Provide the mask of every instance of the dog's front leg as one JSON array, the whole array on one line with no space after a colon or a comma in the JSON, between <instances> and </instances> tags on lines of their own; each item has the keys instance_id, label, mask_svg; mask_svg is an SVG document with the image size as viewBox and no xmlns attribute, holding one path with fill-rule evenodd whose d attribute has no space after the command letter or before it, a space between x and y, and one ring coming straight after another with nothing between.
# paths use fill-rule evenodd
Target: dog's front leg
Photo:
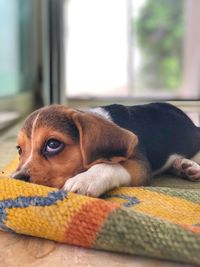
<instances>
[{"instance_id":1,"label":"dog's front leg","mask_svg":"<svg viewBox=\"0 0 200 267\"><path fill-rule=\"evenodd\" d=\"M71 178L66 181L63 187L64 190L90 196L97 197L109 190L121 186L138 186L146 184L150 177L150 172L149 167L145 165L144 161L136 160L128 160L118 164L109 164L103 163L94 165L90 169Z\"/></svg>"},{"instance_id":2,"label":"dog's front leg","mask_svg":"<svg viewBox=\"0 0 200 267\"><path fill-rule=\"evenodd\" d=\"M131 183L131 176L127 170L120 164L111 164L101 163L93 166L88 170L77 175L71 178L66 181L63 187L64 190L94 197L97 197L109 190L121 186L129 186Z\"/></svg>"}]
</instances>

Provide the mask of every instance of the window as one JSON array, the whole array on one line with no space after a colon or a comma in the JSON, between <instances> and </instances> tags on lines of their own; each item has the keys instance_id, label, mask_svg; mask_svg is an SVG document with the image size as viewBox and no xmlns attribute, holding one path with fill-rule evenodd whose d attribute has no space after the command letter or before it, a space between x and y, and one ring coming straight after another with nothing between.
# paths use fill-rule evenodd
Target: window
<instances>
[{"instance_id":1,"label":"window","mask_svg":"<svg viewBox=\"0 0 200 267\"><path fill-rule=\"evenodd\" d=\"M68 30L66 62L67 62L66 75L66 93L68 97L114 97L139 97L163 99L199 99L199 80L200 66L199 62L200 54L197 50L197 43L195 46L195 40L200 34L196 32L198 29L198 16L200 9L200 3L196 0L117 0L70 0L65 14L66 18L66 26ZM195 70L192 76L191 69ZM192 51L191 46L197 51ZM194 55L191 60L190 54Z\"/></svg>"},{"instance_id":2,"label":"window","mask_svg":"<svg viewBox=\"0 0 200 267\"><path fill-rule=\"evenodd\" d=\"M133 104L137 102L147 102L151 100L199 100L199 87L200 59L199 44L200 40L199 21L200 1L196 0L72 0L33 0L0 0L0 119L1 123L17 118L31 110L36 101L37 105L53 103L65 103L66 98L71 106L84 105L88 106L105 104L113 102L128 104ZM191 102L185 101L178 105L188 112L196 112L198 108L198 102ZM37 98L32 97L37 93Z\"/></svg>"}]
</instances>

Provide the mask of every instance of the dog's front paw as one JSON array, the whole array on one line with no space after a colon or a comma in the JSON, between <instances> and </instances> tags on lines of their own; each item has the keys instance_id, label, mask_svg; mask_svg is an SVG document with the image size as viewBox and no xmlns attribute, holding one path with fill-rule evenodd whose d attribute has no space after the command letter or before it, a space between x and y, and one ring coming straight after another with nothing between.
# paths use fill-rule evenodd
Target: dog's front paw
<instances>
[{"instance_id":1,"label":"dog's front paw","mask_svg":"<svg viewBox=\"0 0 200 267\"><path fill-rule=\"evenodd\" d=\"M90 169L71 178L66 181L63 187L64 190L80 194L94 197L98 197L107 191L116 187L122 186L130 184L130 180L131 178L129 173L119 164L109 164L102 163L92 166Z\"/></svg>"},{"instance_id":2,"label":"dog's front paw","mask_svg":"<svg viewBox=\"0 0 200 267\"><path fill-rule=\"evenodd\" d=\"M101 194L105 192L105 188L104 183L99 177L99 173L98 176L98 178L96 175L85 172L80 174L79 174L71 178L66 181L63 187L63 190L89 196L96 197L100 196Z\"/></svg>"}]
</instances>

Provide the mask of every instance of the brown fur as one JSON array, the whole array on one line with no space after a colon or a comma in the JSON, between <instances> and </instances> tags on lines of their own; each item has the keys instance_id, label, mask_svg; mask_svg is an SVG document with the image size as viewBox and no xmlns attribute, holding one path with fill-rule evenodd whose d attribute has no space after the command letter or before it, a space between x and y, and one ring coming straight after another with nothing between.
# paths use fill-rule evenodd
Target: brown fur
<instances>
[{"instance_id":1,"label":"brown fur","mask_svg":"<svg viewBox=\"0 0 200 267\"><path fill-rule=\"evenodd\" d=\"M59 188L63 186L67 179L88 169L95 164L100 163L119 163L131 174L132 180L132 185L139 185L144 184L147 174L143 169L144 164L143 160L137 159L136 149L138 141L137 136L129 131L119 127L111 122L105 120L99 116L88 112L84 112L58 105L54 105L41 109L31 114L25 122L18 136L18 143L22 150L19 165L13 177L19 177L24 174L29 175L31 182ZM51 138L54 138L64 143L65 145L62 151L56 155L49 157L45 157L41 152L46 141ZM29 155L32 150L32 156Z\"/></svg>"}]
</instances>

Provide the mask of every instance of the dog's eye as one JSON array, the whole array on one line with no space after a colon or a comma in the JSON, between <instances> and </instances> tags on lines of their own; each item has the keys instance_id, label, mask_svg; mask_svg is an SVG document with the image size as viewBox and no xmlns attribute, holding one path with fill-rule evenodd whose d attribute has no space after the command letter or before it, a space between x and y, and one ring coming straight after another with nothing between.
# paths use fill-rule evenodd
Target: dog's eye
<instances>
[{"instance_id":1,"label":"dog's eye","mask_svg":"<svg viewBox=\"0 0 200 267\"><path fill-rule=\"evenodd\" d=\"M19 156L20 155L22 154L22 150L20 146L18 146L20 145L16 146Z\"/></svg>"},{"instance_id":2,"label":"dog's eye","mask_svg":"<svg viewBox=\"0 0 200 267\"><path fill-rule=\"evenodd\" d=\"M53 155L56 154L62 150L64 146L64 144L58 140L54 139L49 139L46 144L44 150L45 154L49 155Z\"/></svg>"}]
</instances>

